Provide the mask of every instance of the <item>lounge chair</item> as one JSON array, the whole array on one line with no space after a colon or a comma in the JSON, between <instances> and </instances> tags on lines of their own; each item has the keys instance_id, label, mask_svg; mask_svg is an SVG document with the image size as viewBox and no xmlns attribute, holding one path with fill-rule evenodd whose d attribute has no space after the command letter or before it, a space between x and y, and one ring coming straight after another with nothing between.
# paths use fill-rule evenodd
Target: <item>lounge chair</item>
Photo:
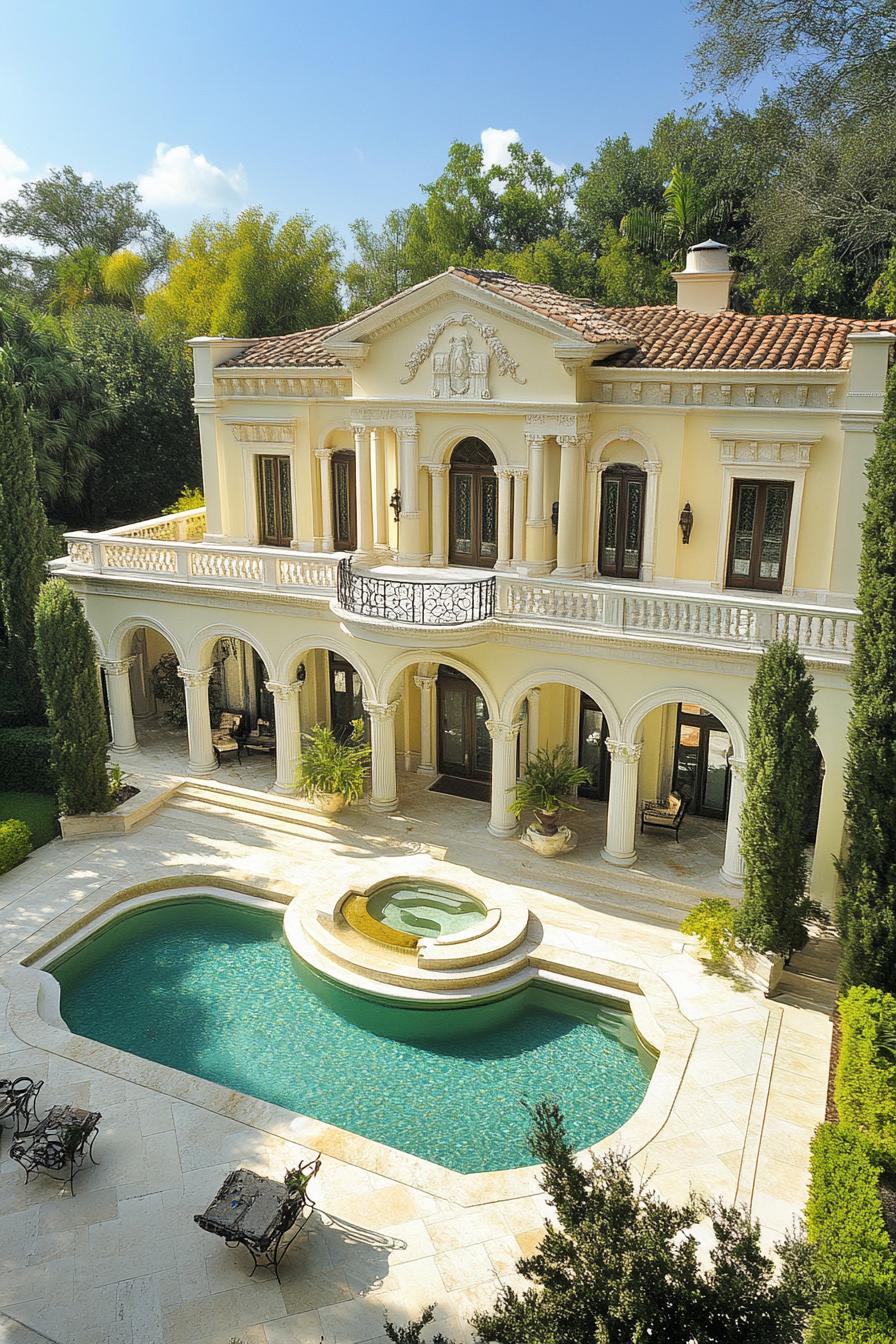
<instances>
[{"instance_id":1,"label":"lounge chair","mask_svg":"<svg viewBox=\"0 0 896 1344\"><path fill-rule=\"evenodd\" d=\"M641 833L643 834L645 826L674 831L676 842L679 842L679 831L689 802L679 794L672 791L665 801L657 800L643 802L641 813Z\"/></svg>"},{"instance_id":2,"label":"lounge chair","mask_svg":"<svg viewBox=\"0 0 896 1344\"><path fill-rule=\"evenodd\" d=\"M220 717L219 727L212 729L212 743L218 765L224 757L229 757L236 753L239 764L241 763L243 740L242 728L243 722L243 716L238 713L223 711Z\"/></svg>"}]
</instances>

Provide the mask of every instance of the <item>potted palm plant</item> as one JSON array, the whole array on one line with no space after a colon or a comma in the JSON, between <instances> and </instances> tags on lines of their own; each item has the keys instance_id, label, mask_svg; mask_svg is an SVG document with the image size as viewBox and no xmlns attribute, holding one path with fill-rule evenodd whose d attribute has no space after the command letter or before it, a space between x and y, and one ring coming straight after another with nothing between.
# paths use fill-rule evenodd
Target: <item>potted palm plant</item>
<instances>
[{"instance_id":1,"label":"potted palm plant","mask_svg":"<svg viewBox=\"0 0 896 1344\"><path fill-rule=\"evenodd\" d=\"M529 758L524 775L515 786L511 807L513 814L519 817L524 810L531 809L535 812L535 823L529 826L522 839L539 853L550 857L571 846L572 834L568 827L559 825L558 816L562 807L580 810L571 800L580 785L588 782L591 776L586 769L576 765L569 747L564 744L549 749L541 748Z\"/></svg>"},{"instance_id":2,"label":"potted palm plant","mask_svg":"<svg viewBox=\"0 0 896 1344\"><path fill-rule=\"evenodd\" d=\"M327 815L335 815L348 804L359 799L363 792L365 776L370 760L371 748L364 739L364 724L362 719L353 720L351 734L345 741L336 737L329 726L316 724L303 739L303 755L296 774L297 791L303 796L310 799L320 811Z\"/></svg>"}]
</instances>

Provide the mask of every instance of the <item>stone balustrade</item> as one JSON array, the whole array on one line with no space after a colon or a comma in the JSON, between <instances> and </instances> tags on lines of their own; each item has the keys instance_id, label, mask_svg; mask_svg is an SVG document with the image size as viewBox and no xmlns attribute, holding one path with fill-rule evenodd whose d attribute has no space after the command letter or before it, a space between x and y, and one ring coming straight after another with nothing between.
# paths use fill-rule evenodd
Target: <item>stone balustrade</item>
<instances>
[{"instance_id":1,"label":"stone balustrade","mask_svg":"<svg viewBox=\"0 0 896 1344\"><path fill-rule=\"evenodd\" d=\"M758 650L771 639L785 636L796 641L803 653L820 661L850 662L857 611L768 597L686 592L652 586L546 576L538 578L499 573L488 580L494 598L478 609L484 621L517 626L568 628L630 639L733 650ZM307 553L276 547L219 545L190 539L204 532L204 510L191 511L101 533L67 533L68 557L52 562L55 573L123 575L180 584L312 594L327 603L337 598L337 553ZM389 624L415 626L418 604L390 603ZM415 568L407 584L426 586L426 569ZM388 582L400 585L402 579L391 570ZM444 583L444 573L432 583Z\"/></svg>"}]
</instances>

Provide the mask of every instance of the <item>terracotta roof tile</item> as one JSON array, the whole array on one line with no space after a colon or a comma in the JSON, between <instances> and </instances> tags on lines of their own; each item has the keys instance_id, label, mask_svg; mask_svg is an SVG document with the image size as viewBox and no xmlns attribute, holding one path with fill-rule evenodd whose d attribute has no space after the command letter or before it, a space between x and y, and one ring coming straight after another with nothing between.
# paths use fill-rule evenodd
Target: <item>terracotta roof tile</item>
<instances>
[{"instance_id":1,"label":"terracotta roof tile","mask_svg":"<svg viewBox=\"0 0 896 1344\"><path fill-rule=\"evenodd\" d=\"M608 343L629 347L595 362L612 367L674 369L846 369L850 360L849 333L860 331L896 330L896 320L876 321L814 314L746 315L728 310L704 316L671 305L617 308L603 307L590 300L565 295L548 286L523 282L498 271L453 268L453 274L512 303L553 321L597 345ZM265 367L296 366L341 368L340 360L324 348L324 338L341 330L348 322L287 335L262 339L219 367ZM392 298L357 316L363 317L390 306Z\"/></svg>"}]
</instances>

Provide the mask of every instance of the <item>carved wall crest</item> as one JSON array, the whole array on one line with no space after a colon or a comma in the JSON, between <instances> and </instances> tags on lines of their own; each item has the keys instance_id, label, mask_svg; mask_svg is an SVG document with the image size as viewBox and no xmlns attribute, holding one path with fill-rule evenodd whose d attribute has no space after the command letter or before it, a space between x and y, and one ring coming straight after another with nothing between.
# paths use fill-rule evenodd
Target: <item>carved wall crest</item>
<instances>
[{"instance_id":1,"label":"carved wall crest","mask_svg":"<svg viewBox=\"0 0 896 1344\"><path fill-rule=\"evenodd\" d=\"M433 378L432 395L439 398L466 397L477 399L490 399L488 380L489 356L493 357L501 373L510 377L519 385L525 384L526 379L519 374L519 367L501 340L494 326L480 321L471 313L449 315L433 325L422 340L417 343L405 364L408 374L399 381L405 385L412 381L422 365L430 356L439 337L452 326L471 328L480 334L488 351L475 351L471 336L452 337L447 351L436 352L433 356Z\"/></svg>"}]
</instances>

